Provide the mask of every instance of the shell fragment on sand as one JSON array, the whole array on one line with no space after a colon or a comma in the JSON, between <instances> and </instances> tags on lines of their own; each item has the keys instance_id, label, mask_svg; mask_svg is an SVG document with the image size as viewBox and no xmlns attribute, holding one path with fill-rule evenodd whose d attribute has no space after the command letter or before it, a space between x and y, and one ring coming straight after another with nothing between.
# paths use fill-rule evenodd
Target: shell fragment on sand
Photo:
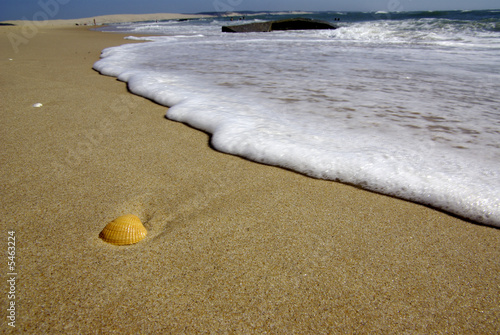
<instances>
[{"instance_id":1,"label":"shell fragment on sand","mask_svg":"<svg viewBox=\"0 0 500 335\"><path fill-rule=\"evenodd\" d=\"M147 231L138 217L132 214L128 214L117 218L106 225L99 235L101 239L108 243L116 245L127 245L136 243L140 241L146 237Z\"/></svg>"}]
</instances>

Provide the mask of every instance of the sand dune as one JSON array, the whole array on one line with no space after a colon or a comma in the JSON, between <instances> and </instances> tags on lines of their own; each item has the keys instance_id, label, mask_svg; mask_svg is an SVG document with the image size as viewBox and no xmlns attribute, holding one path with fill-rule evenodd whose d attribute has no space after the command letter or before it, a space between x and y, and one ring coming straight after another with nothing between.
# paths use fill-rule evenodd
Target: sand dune
<instances>
[{"instance_id":1,"label":"sand dune","mask_svg":"<svg viewBox=\"0 0 500 335\"><path fill-rule=\"evenodd\" d=\"M146 21L163 20L188 19L193 18L208 17L208 15L188 14L162 13L158 13L154 14L125 14L107 15L84 18L59 20L49 20L33 22L34 21L20 20L16 20L2 21L5 23L10 23L16 25L29 25L34 24L38 27L64 26L85 25L94 25L94 21L98 25L113 23L134 22Z\"/></svg>"}]
</instances>

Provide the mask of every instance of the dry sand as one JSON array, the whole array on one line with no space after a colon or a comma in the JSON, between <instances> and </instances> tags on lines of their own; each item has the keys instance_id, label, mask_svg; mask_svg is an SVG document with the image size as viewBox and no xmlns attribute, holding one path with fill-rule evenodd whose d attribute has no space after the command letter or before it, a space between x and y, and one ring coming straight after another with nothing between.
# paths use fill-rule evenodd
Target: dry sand
<instances>
[{"instance_id":1,"label":"dry sand","mask_svg":"<svg viewBox=\"0 0 500 335\"><path fill-rule=\"evenodd\" d=\"M27 334L95 334L197 333L202 332L300 334L343 333L372 334L495 334L500 328L500 230L467 222L433 209L337 183L312 179L283 169L262 165L212 150L206 134L164 118L166 108L128 92L124 83L91 70L103 48L131 42L123 40L124 35L95 32L83 27L42 28L15 52L6 35L21 32L22 27L0 27L1 101L1 213L3 249L7 250L7 231L16 231L16 329L7 326L7 284L2 293L2 333L11 330ZM136 245L117 247L105 243L97 237L107 222L124 213L139 214L149 231L147 238ZM6 250L0 271L8 274ZM43 103L41 108L31 107L35 103Z\"/></svg>"}]
</instances>

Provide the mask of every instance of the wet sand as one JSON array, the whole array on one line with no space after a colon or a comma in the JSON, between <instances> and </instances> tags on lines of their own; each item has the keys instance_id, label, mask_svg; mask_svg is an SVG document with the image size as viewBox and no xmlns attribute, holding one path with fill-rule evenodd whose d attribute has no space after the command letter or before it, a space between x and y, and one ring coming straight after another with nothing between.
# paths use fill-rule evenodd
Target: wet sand
<instances>
[{"instance_id":1,"label":"wet sand","mask_svg":"<svg viewBox=\"0 0 500 335\"><path fill-rule=\"evenodd\" d=\"M313 179L283 169L262 165L212 150L207 134L164 118L166 108L128 92L124 83L91 70L105 47L135 42L122 39L125 35L95 32L85 27L47 25L41 28L15 51L7 35L20 34L22 27L0 26L1 102L1 212L5 251L8 231L16 231L16 328L9 327L6 320L7 292L3 296L2 332L12 330L24 333L196 333L207 332L234 333L296 333L421 334L425 333L494 334L500 329L500 230L475 224L426 207L333 182ZM104 243L97 235L108 222L128 212L140 216L149 232L145 240L135 245L118 247ZM0 270L8 274L6 255ZM36 103L44 104L39 109L31 106Z\"/></svg>"}]
</instances>

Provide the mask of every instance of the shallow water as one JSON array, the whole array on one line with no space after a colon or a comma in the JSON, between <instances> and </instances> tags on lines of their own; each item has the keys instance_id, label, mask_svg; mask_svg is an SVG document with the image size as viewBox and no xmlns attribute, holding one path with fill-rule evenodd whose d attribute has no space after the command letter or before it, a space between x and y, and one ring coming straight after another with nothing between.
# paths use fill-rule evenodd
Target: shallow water
<instances>
[{"instance_id":1,"label":"shallow water","mask_svg":"<svg viewBox=\"0 0 500 335\"><path fill-rule=\"evenodd\" d=\"M500 71L498 65L500 57L500 32L495 29L500 21L498 12L480 12L384 13L321 13L308 16L323 19L342 18L340 29L335 30L234 34L221 33L220 25L237 24L221 18L182 22L174 21L117 25L114 30L166 35L148 38L151 42L106 49L94 67L102 73L127 81L131 91L170 107L167 118L187 123L212 134L212 145L218 150L261 162L289 168L314 177L335 180L432 206L478 222L500 226ZM246 17L245 22L250 22L277 17Z\"/></svg>"}]
</instances>

